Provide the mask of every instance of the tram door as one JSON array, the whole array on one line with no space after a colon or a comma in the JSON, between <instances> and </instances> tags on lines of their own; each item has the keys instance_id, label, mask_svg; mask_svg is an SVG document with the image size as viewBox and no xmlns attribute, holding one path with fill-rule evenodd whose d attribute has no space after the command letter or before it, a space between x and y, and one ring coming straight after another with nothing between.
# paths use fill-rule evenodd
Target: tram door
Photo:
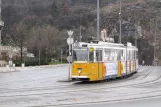
<instances>
[{"instance_id":1,"label":"tram door","mask_svg":"<svg viewBox=\"0 0 161 107\"><path fill-rule=\"evenodd\" d=\"M103 72L103 61L102 63L103 57L102 58L103 54L102 49L98 49L94 52L96 52L95 56L96 54L96 60L97 66L98 72L97 70L98 74L97 77L98 75L98 80L102 80L103 78L103 74L102 76Z\"/></svg>"}]
</instances>

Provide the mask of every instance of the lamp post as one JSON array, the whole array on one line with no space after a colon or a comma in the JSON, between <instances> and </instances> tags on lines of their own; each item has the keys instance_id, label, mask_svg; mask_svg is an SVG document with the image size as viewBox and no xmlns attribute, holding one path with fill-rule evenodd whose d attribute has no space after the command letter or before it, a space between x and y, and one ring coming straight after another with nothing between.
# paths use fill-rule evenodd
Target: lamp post
<instances>
[{"instance_id":1,"label":"lamp post","mask_svg":"<svg viewBox=\"0 0 161 107\"><path fill-rule=\"evenodd\" d=\"M71 47L72 43L73 45L74 40L71 36L73 35L73 31L69 30L71 31L68 31L68 34L69 36L67 40L67 44L69 45L69 55L67 59L68 59L69 65L69 75L68 79L70 80L70 74L71 76L70 69L70 68L72 60Z\"/></svg>"}]
</instances>

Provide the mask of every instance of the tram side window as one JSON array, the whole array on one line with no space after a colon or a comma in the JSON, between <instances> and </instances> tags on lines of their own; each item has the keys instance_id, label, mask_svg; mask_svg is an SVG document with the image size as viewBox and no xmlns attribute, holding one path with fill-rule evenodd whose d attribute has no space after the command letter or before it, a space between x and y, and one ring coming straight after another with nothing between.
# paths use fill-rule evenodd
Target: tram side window
<instances>
[{"instance_id":1,"label":"tram side window","mask_svg":"<svg viewBox=\"0 0 161 107\"><path fill-rule=\"evenodd\" d=\"M135 59L133 58L134 54L133 56L133 51L131 51L131 60Z\"/></svg>"},{"instance_id":2,"label":"tram side window","mask_svg":"<svg viewBox=\"0 0 161 107\"><path fill-rule=\"evenodd\" d=\"M96 61L102 61L102 50L96 50Z\"/></svg>"},{"instance_id":3,"label":"tram side window","mask_svg":"<svg viewBox=\"0 0 161 107\"><path fill-rule=\"evenodd\" d=\"M134 59L136 59L136 51L134 51Z\"/></svg>"},{"instance_id":4,"label":"tram side window","mask_svg":"<svg viewBox=\"0 0 161 107\"><path fill-rule=\"evenodd\" d=\"M77 52L73 51L73 61L77 61L77 58L76 53Z\"/></svg>"},{"instance_id":5,"label":"tram side window","mask_svg":"<svg viewBox=\"0 0 161 107\"><path fill-rule=\"evenodd\" d=\"M128 60L130 60L130 50L127 51L128 55Z\"/></svg>"},{"instance_id":6,"label":"tram side window","mask_svg":"<svg viewBox=\"0 0 161 107\"><path fill-rule=\"evenodd\" d=\"M115 53L116 55L115 49L111 49L111 54L109 60L110 61L114 61L115 59L115 55L116 57Z\"/></svg>"},{"instance_id":7,"label":"tram side window","mask_svg":"<svg viewBox=\"0 0 161 107\"><path fill-rule=\"evenodd\" d=\"M138 51L136 51L136 59L138 59Z\"/></svg>"},{"instance_id":8,"label":"tram side window","mask_svg":"<svg viewBox=\"0 0 161 107\"><path fill-rule=\"evenodd\" d=\"M134 60L137 58L135 57L136 55L136 51L134 51Z\"/></svg>"},{"instance_id":9,"label":"tram side window","mask_svg":"<svg viewBox=\"0 0 161 107\"><path fill-rule=\"evenodd\" d=\"M118 54L118 50L116 48L115 50L114 57L114 61L117 61Z\"/></svg>"},{"instance_id":10,"label":"tram side window","mask_svg":"<svg viewBox=\"0 0 161 107\"><path fill-rule=\"evenodd\" d=\"M133 55L134 57L133 52L134 51L131 51L131 55L132 55L131 59L133 60L134 59Z\"/></svg>"},{"instance_id":11,"label":"tram side window","mask_svg":"<svg viewBox=\"0 0 161 107\"><path fill-rule=\"evenodd\" d=\"M125 60L125 50L122 50L122 60Z\"/></svg>"},{"instance_id":12,"label":"tram side window","mask_svg":"<svg viewBox=\"0 0 161 107\"><path fill-rule=\"evenodd\" d=\"M117 60L124 60L124 55L123 50L118 50Z\"/></svg>"},{"instance_id":13,"label":"tram side window","mask_svg":"<svg viewBox=\"0 0 161 107\"><path fill-rule=\"evenodd\" d=\"M130 51L130 59L128 60L132 60L132 51L130 49L129 53Z\"/></svg>"},{"instance_id":14,"label":"tram side window","mask_svg":"<svg viewBox=\"0 0 161 107\"><path fill-rule=\"evenodd\" d=\"M121 60L122 55L122 51L120 50L118 50L117 55L117 60Z\"/></svg>"},{"instance_id":15,"label":"tram side window","mask_svg":"<svg viewBox=\"0 0 161 107\"><path fill-rule=\"evenodd\" d=\"M131 51L131 56L132 54L131 59L131 60L135 59L133 58L134 54L133 56L133 51Z\"/></svg>"},{"instance_id":16,"label":"tram side window","mask_svg":"<svg viewBox=\"0 0 161 107\"><path fill-rule=\"evenodd\" d=\"M128 49L126 55L127 55L127 59L128 61L129 57Z\"/></svg>"},{"instance_id":17,"label":"tram side window","mask_svg":"<svg viewBox=\"0 0 161 107\"><path fill-rule=\"evenodd\" d=\"M104 49L104 61L110 61L111 57L111 49Z\"/></svg>"}]
</instances>

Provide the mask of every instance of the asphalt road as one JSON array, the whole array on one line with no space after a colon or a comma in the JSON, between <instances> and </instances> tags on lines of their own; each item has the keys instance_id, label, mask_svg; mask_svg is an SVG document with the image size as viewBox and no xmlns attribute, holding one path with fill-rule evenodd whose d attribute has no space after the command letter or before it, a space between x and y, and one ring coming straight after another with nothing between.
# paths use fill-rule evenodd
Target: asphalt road
<instances>
[{"instance_id":1,"label":"asphalt road","mask_svg":"<svg viewBox=\"0 0 161 107\"><path fill-rule=\"evenodd\" d=\"M97 106L104 107L133 107L161 107L161 67L141 67L137 74L125 79L121 79L113 80L106 82L89 83L73 82L58 82L58 80L66 79L68 75L68 66L61 67L39 68L21 71L20 72L0 73L0 107L51 107L56 106L60 107L64 106L71 107L99 107Z\"/></svg>"}]
</instances>

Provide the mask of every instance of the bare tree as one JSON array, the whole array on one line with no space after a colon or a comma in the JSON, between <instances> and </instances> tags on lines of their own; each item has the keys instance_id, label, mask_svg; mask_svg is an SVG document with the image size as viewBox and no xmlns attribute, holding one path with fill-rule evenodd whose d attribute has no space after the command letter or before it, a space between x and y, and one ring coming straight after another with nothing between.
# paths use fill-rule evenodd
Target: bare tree
<instances>
[{"instance_id":1,"label":"bare tree","mask_svg":"<svg viewBox=\"0 0 161 107\"><path fill-rule=\"evenodd\" d=\"M40 60L40 56L50 52L55 50L60 47L62 46L59 44L63 43L61 44L65 43L61 40L65 40L61 38L61 34L59 30L54 27L49 25L44 25L46 26L38 27L34 27L30 30L29 37L30 39L28 41L28 46L30 50L34 53L35 53L36 56L39 56L39 60ZM48 50L49 52L47 52Z\"/></svg>"},{"instance_id":2,"label":"bare tree","mask_svg":"<svg viewBox=\"0 0 161 107\"><path fill-rule=\"evenodd\" d=\"M23 22L18 23L20 24L15 24L12 30L12 38L13 40L15 45L19 47L20 47L20 52L21 64L23 61L23 50L25 43L26 45L27 33L27 27L26 27L24 23L23 25Z\"/></svg>"}]
</instances>

